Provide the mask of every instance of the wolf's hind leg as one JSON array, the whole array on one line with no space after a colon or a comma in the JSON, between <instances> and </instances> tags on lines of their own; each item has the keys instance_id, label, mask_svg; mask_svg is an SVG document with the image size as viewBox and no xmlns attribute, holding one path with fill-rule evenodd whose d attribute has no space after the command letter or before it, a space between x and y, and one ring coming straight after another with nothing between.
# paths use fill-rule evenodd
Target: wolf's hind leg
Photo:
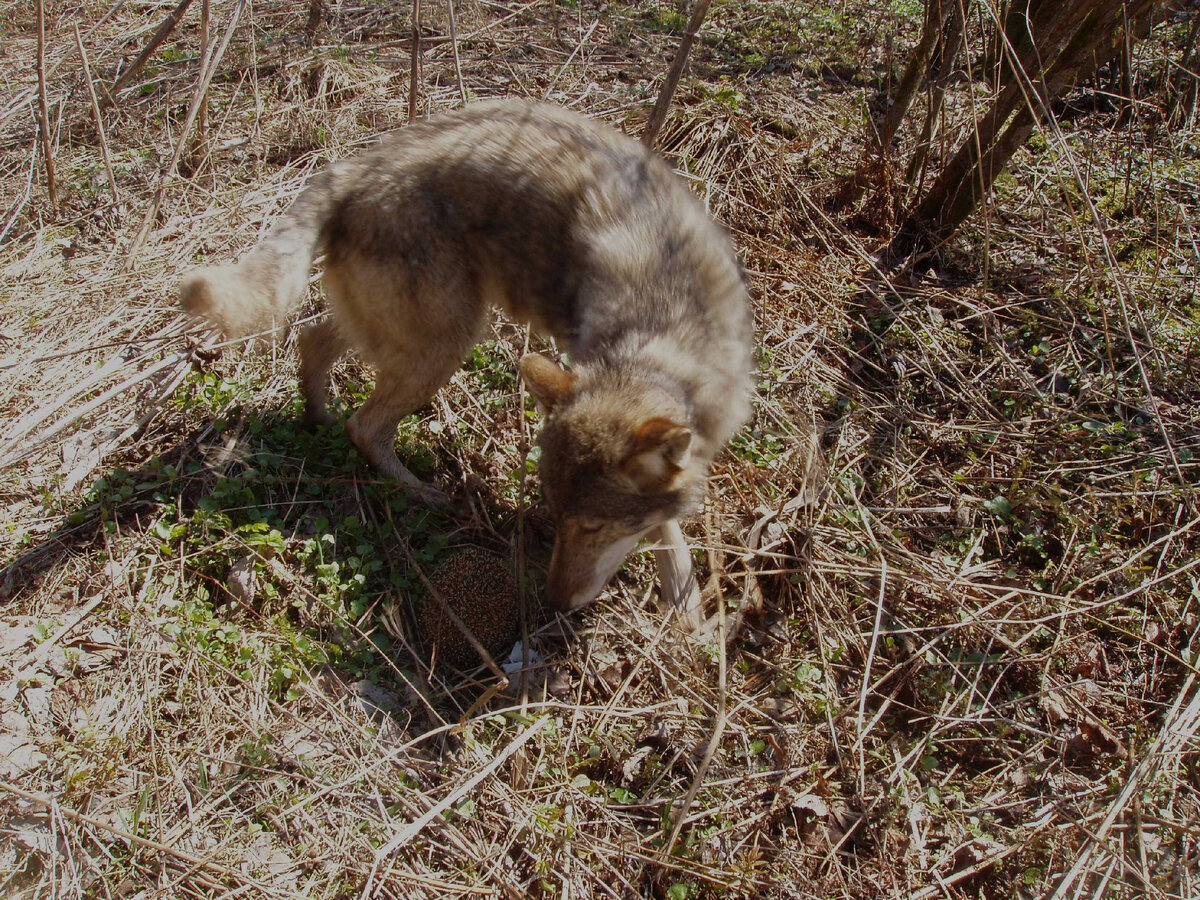
<instances>
[{"instance_id":1,"label":"wolf's hind leg","mask_svg":"<svg viewBox=\"0 0 1200 900\"><path fill-rule=\"evenodd\" d=\"M701 595L693 568L690 550L678 521L672 519L657 528L658 547L653 550L659 577L661 597L678 618L681 626L687 632L694 633L700 629L702 622Z\"/></svg>"},{"instance_id":2,"label":"wolf's hind leg","mask_svg":"<svg viewBox=\"0 0 1200 900\"><path fill-rule=\"evenodd\" d=\"M305 402L304 422L309 426L330 425L336 420L327 407L329 391L329 373L332 366L349 348L349 344L330 318L303 328L299 338L300 364L299 378Z\"/></svg>"},{"instance_id":3,"label":"wolf's hind leg","mask_svg":"<svg viewBox=\"0 0 1200 900\"><path fill-rule=\"evenodd\" d=\"M394 445L397 427L402 419L425 404L449 377L453 371L453 367L447 372L437 372L437 377L420 377L414 373L390 371L380 371L375 388L366 401L347 421L347 432L353 442L376 470L406 486L418 494L423 501L431 505L444 506L450 501L443 493L419 480L398 458Z\"/></svg>"}]
</instances>

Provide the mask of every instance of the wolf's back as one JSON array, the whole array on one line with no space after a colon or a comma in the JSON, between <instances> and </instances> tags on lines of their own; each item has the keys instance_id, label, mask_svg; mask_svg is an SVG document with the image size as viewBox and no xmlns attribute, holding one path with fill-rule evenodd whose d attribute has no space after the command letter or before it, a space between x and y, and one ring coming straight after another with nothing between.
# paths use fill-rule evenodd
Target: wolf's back
<instances>
[{"instance_id":1,"label":"wolf's back","mask_svg":"<svg viewBox=\"0 0 1200 900\"><path fill-rule=\"evenodd\" d=\"M313 259L320 241L324 224L338 198L339 170L334 167L314 177L263 241L237 264L202 268L187 275L180 285L180 304L186 312L209 320L229 336L242 336L272 327L274 323L283 321L287 314L304 296Z\"/></svg>"}]
</instances>

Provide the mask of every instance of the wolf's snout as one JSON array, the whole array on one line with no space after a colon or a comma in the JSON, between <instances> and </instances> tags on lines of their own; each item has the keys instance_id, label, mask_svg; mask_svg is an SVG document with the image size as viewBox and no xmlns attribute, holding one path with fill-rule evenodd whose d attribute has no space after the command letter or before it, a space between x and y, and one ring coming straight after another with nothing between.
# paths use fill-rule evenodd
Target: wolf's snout
<instances>
[{"instance_id":1,"label":"wolf's snout","mask_svg":"<svg viewBox=\"0 0 1200 900\"><path fill-rule=\"evenodd\" d=\"M559 528L551 560L547 586L547 601L552 608L565 612L579 609L594 600L620 568L626 557L635 548L642 532L615 538L600 538L579 528L576 524L569 522Z\"/></svg>"},{"instance_id":2,"label":"wolf's snout","mask_svg":"<svg viewBox=\"0 0 1200 900\"><path fill-rule=\"evenodd\" d=\"M565 613L580 608L592 600L603 586L603 581L588 593L588 581L593 580L589 571L580 571L572 567L571 553L564 549L564 541L561 536L556 540L551 560L547 583L547 601L552 608Z\"/></svg>"}]
</instances>

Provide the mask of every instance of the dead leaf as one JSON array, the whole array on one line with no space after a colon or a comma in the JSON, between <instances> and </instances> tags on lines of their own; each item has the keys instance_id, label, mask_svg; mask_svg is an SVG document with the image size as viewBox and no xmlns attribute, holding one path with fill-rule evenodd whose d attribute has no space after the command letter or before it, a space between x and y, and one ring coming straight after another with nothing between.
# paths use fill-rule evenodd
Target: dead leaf
<instances>
[{"instance_id":1,"label":"dead leaf","mask_svg":"<svg viewBox=\"0 0 1200 900\"><path fill-rule=\"evenodd\" d=\"M256 596L258 580L254 557L246 556L239 559L232 564L228 573L225 586L231 596L236 600L244 604L250 604Z\"/></svg>"},{"instance_id":2,"label":"dead leaf","mask_svg":"<svg viewBox=\"0 0 1200 900\"><path fill-rule=\"evenodd\" d=\"M621 772L623 783L628 784L640 773L648 756L654 751L650 746L641 746L634 751L622 764Z\"/></svg>"},{"instance_id":3,"label":"dead leaf","mask_svg":"<svg viewBox=\"0 0 1200 900\"><path fill-rule=\"evenodd\" d=\"M825 818L830 816L830 806L824 798L810 793L798 795L792 799L790 805L795 811L807 814L815 818Z\"/></svg>"},{"instance_id":4,"label":"dead leaf","mask_svg":"<svg viewBox=\"0 0 1200 900\"><path fill-rule=\"evenodd\" d=\"M38 748L29 723L25 716L15 711L7 711L0 715L0 777L14 779L45 764L48 759Z\"/></svg>"},{"instance_id":5,"label":"dead leaf","mask_svg":"<svg viewBox=\"0 0 1200 900\"><path fill-rule=\"evenodd\" d=\"M0 623L0 656L13 654L24 649L35 637L37 632L36 625L31 622L8 621Z\"/></svg>"}]
</instances>

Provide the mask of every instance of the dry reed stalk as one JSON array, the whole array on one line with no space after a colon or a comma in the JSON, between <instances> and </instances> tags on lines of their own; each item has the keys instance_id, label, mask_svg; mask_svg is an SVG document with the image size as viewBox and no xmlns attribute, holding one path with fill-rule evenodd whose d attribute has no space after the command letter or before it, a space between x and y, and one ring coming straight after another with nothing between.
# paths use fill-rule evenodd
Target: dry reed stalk
<instances>
[{"instance_id":1,"label":"dry reed stalk","mask_svg":"<svg viewBox=\"0 0 1200 900\"><path fill-rule=\"evenodd\" d=\"M484 781L551 721L550 716L543 716L526 728L486 765L416 819L403 828L375 853L375 860L361 894L362 900L374 897L373 890L380 868L395 852L413 839L436 818L441 815L466 794Z\"/></svg>"},{"instance_id":2,"label":"dry reed stalk","mask_svg":"<svg viewBox=\"0 0 1200 900\"><path fill-rule=\"evenodd\" d=\"M115 80L105 96L102 105L107 106L115 102L115 95L127 86L150 58L158 47L169 37L190 5L193 0L179 0L177 5L154 33L142 51L130 66L118 76L114 76Z\"/></svg>"},{"instance_id":3,"label":"dry reed stalk","mask_svg":"<svg viewBox=\"0 0 1200 900\"><path fill-rule=\"evenodd\" d=\"M688 790L681 802L671 812L673 824L661 851L662 858L667 860L671 856L697 796L719 747L721 739L727 726L728 702L727 654L726 645L726 614L724 594L718 591L718 609L716 615L716 643L718 666L718 691L717 704L710 736Z\"/></svg>"},{"instance_id":4,"label":"dry reed stalk","mask_svg":"<svg viewBox=\"0 0 1200 900\"><path fill-rule=\"evenodd\" d=\"M74 24L74 32L83 70L84 78L87 85L93 116L96 126L103 161L114 203L120 202L116 179L110 157L108 143L101 110L95 90L95 86L90 67L87 54L78 25Z\"/></svg>"},{"instance_id":5,"label":"dry reed stalk","mask_svg":"<svg viewBox=\"0 0 1200 900\"><path fill-rule=\"evenodd\" d=\"M211 859L195 855L184 850L125 831L93 817L62 806L56 798L22 789L0 779L0 789L24 800L52 809L69 821L97 829L134 845L152 850L193 866L208 870L239 883L245 887L254 887L274 893L269 887Z\"/></svg>"},{"instance_id":6,"label":"dry reed stalk","mask_svg":"<svg viewBox=\"0 0 1200 900\"><path fill-rule=\"evenodd\" d=\"M38 124L46 174L47 190L53 214L57 218L58 210L58 199L54 168L52 139L50 133L47 97L45 59L44 0L36 0L37 51L36 63L38 83Z\"/></svg>"},{"instance_id":7,"label":"dry reed stalk","mask_svg":"<svg viewBox=\"0 0 1200 900\"><path fill-rule=\"evenodd\" d=\"M32 196L37 166L38 149L40 138L40 127L39 135L34 138L29 154L29 164L27 168L27 176L19 196L10 209L8 217L0 231L0 243L2 243L21 213L28 204Z\"/></svg>"},{"instance_id":8,"label":"dry reed stalk","mask_svg":"<svg viewBox=\"0 0 1200 900\"><path fill-rule=\"evenodd\" d=\"M582 36L580 40L572 50L567 59L558 69L550 81L542 97L544 101L549 99L561 76L573 62L586 43L590 40L600 22L597 18Z\"/></svg>"}]
</instances>

